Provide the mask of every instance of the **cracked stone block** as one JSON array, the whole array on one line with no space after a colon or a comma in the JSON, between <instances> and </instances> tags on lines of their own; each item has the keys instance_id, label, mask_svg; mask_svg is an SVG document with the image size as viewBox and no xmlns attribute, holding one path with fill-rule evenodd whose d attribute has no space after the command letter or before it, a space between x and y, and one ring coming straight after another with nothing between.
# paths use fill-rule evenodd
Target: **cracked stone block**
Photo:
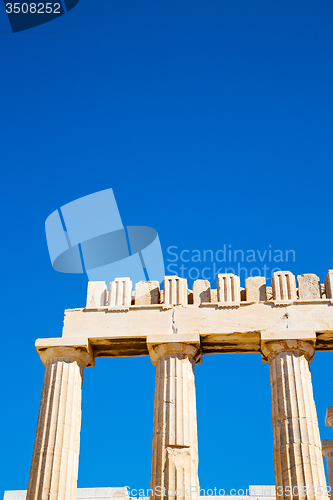
<instances>
[{"instance_id":1,"label":"cracked stone block","mask_svg":"<svg viewBox=\"0 0 333 500\"><path fill-rule=\"evenodd\" d=\"M263 302L267 300L266 293L266 277L257 276L255 277L248 277L245 281L246 296L246 300L252 302Z\"/></svg>"},{"instance_id":2,"label":"cracked stone block","mask_svg":"<svg viewBox=\"0 0 333 500\"><path fill-rule=\"evenodd\" d=\"M89 281L88 284L87 294L86 309L95 309L101 307L106 306L107 298L107 290L106 283L102 281Z\"/></svg>"},{"instance_id":3,"label":"cracked stone block","mask_svg":"<svg viewBox=\"0 0 333 500\"><path fill-rule=\"evenodd\" d=\"M301 275L297 276L298 291L299 299L308 300L316 299L320 299L322 295L321 294L321 287L320 280L318 276L314 274L305 274Z\"/></svg>"},{"instance_id":4,"label":"cracked stone block","mask_svg":"<svg viewBox=\"0 0 333 500\"><path fill-rule=\"evenodd\" d=\"M135 305L142 305L159 304L159 281L141 281L135 284Z\"/></svg>"},{"instance_id":5,"label":"cracked stone block","mask_svg":"<svg viewBox=\"0 0 333 500\"><path fill-rule=\"evenodd\" d=\"M193 301L194 305L199 305L204 302L210 302L210 282L207 280L199 280L201 279L194 281L193 286Z\"/></svg>"}]
</instances>

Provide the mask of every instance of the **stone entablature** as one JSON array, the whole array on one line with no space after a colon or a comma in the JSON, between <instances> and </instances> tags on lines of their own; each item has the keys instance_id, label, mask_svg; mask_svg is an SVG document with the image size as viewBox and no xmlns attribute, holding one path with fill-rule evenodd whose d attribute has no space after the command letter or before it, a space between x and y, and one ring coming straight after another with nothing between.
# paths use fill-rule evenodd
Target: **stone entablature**
<instances>
[{"instance_id":1,"label":"stone entablature","mask_svg":"<svg viewBox=\"0 0 333 500\"><path fill-rule=\"evenodd\" d=\"M62 338L37 341L36 347L38 351L48 346L61 344L70 345L81 342L85 345L88 338L95 357L132 356L148 355L147 337L153 335L175 335L182 336L199 334L202 354L225 353L262 353L262 342L277 339L306 339L314 343L316 351L333 351L333 271L329 271L323 285L315 274L305 274L297 277L298 289L294 275L288 271L279 272L273 275L271 292L264 277L246 278L244 291L240 289L239 278L231 274L219 274L216 289L211 289L208 280L198 280L194 282L193 291L187 289L187 280L173 276L165 277L164 290L160 290L158 282L140 282L135 285L135 292L129 278L118 278L111 283L108 290L105 282L89 282L86 307L66 310Z\"/></svg>"}]
</instances>

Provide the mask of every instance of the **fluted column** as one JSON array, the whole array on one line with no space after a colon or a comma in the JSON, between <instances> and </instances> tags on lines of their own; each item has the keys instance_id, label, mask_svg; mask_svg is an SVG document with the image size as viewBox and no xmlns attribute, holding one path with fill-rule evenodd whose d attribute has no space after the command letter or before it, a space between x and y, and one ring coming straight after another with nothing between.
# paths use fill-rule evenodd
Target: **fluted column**
<instances>
[{"instance_id":1,"label":"fluted column","mask_svg":"<svg viewBox=\"0 0 333 500\"><path fill-rule=\"evenodd\" d=\"M194 375L194 366L199 354L199 344L173 343L164 343L150 347L150 354L152 361L156 366L155 403L154 408L153 437L153 450L151 478L152 499L164 499L193 500L199 498L197 428L196 401Z\"/></svg>"},{"instance_id":2,"label":"fluted column","mask_svg":"<svg viewBox=\"0 0 333 500\"><path fill-rule=\"evenodd\" d=\"M319 499L327 498L327 491L317 416L313 394L309 361L314 353L314 348L312 343L300 340L277 340L262 344L262 351L270 363L271 392L274 448L274 458L277 499Z\"/></svg>"},{"instance_id":3,"label":"fluted column","mask_svg":"<svg viewBox=\"0 0 333 500\"><path fill-rule=\"evenodd\" d=\"M45 373L38 420L27 494L27 500L76 500L81 420L81 388L83 377L83 370L92 360L91 353L72 347L52 347L41 351L40 355L45 367Z\"/></svg>"}]
</instances>

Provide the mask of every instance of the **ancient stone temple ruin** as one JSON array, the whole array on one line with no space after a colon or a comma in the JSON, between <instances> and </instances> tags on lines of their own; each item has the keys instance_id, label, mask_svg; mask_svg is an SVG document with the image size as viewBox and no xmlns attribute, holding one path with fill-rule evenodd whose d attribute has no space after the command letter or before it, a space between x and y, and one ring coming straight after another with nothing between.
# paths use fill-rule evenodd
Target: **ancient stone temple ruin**
<instances>
[{"instance_id":1,"label":"ancient stone temple ruin","mask_svg":"<svg viewBox=\"0 0 333 500\"><path fill-rule=\"evenodd\" d=\"M155 401L151 474L152 500L186 499L175 492L189 490L191 500L199 500L198 451L194 366L207 354L230 353L261 353L261 360L270 364L275 473L277 498L319 499L328 498L319 431L309 365L316 352L333 351L333 271L329 271L323 285L313 273L297 276L287 271L274 273L270 287L266 286L266 279L262 277L246 278L245 289L241 289L239 277L232 274L219 274L216 289L211 289L208 280L195 280L192 291L188 289L186 280L175 276L165 276L163 291L157 282L138 282L134 289L129 278L117 278L107 287L104 282L89 282L85 308L66 310L62 338L37 339L36 348L45 366L45 375L27 495L27 500L76 500L80 444L81 388L84 368L93 367L95 358L120 356L149 356L156 367ZM328 461L328 476L331 486L333 479L333 441L323 441L323 452ZM329 407L326 419L327 425L333 425L333 407Z\"/></svg>"}]
</instances>

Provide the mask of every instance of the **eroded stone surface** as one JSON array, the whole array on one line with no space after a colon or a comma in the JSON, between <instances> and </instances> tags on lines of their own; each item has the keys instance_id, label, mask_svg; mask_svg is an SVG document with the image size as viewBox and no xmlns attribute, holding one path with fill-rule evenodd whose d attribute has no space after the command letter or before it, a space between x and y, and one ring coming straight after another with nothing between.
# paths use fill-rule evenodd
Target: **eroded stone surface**
<instances>
[{"instance_id":1,"label":"eroded stone surface","mask_svg":"<svg viewBox=\"0 0 333 500\"><path fill-rule=\"evenodd\" d=\"M256 302L266 301L266 278L258 276L256 277L250 277L245 280L246 299L247 301Z\"/></svg>"},{"instance_id":2,"label":"eroded stone surface","mask_svg":"<svg viewBox=\"0 0 333 500\"><path fill-rule=\"evenodd\" d=\"M107 300L107 290L106 283L102 281L88 281L87 299L86 304L86 309L97 309L100 307L106 306Z\"/></svg>"},{"instance_id":3,"label":"eroded stone surface","mask_svg":"<svg viewBox=\"0 0 333 500\"><path fill-rule=\"evenodd\" d=\"M319 277L314 274L303 274L297 276L298 290L299 299L308 300L317 299L321 299L321 288L320 281Z\"/></svg>"},{"instance_id":4,"label":"eroded stone surface","mask_svg":"<svg viewBox=\"0 0 333 500\"><path fill-rule=\"evenodd\" d=\"M207 280L196 280L193 284L193 301L194 305L199 305L204 302L210 302L210 282Z\"/></svg>"},{"instance_id":5,"label":"eroded stone surface","mask_svg":"<svg viewBox=\"0 0 333 500\"><path fill-rule=\"evenodd\" d=\"M135 284L135 305L140 305L159 304L159 281L141 281Z\"/></svg>"}]
</instances>

